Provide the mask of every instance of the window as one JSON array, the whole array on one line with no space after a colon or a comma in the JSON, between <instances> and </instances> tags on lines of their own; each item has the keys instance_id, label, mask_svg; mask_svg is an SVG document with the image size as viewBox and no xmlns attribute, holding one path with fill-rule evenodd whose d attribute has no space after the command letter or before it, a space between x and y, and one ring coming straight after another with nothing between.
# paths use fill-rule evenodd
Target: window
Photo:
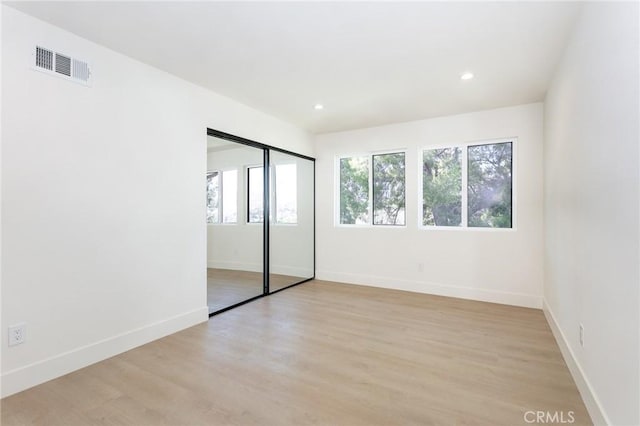
<instances>
[{"instance_id":1,"label":"window","mask_svg":"<svg viewBox=\"0 0 640 426\"><path fill-rule=\"evenodd\" d=\"M250 223L262 223L264 214L264 169L261 165L260 167L248 167L248 210L247 221Z\"/></svg>"},{"instance_id":2,"label":"window","mask_svg":"<svg viewBox=\"0 0 640 426\"><path fill-rule=\"evenodd\" d=\"M213 171L207 172L207 224L222 223L235 223L237 220L237 170L230 170L221 172L217 171Z\"/></svg>"},{"instance_id":3,"label":"window","mask_svg":"<svg viewBox=\"0 0 640 426\"><path fill-rule=\"evenodd\" d=\"M237 223L237 170L221 171L213 171L207 172L207 224L220 223Z\"/></svg>"},{"instance_id":4,"label":"window","mask_svg":"<svg viewBox=\"0 0 640 426\"><path fill-rule=\"evenodd\" d=\"M297 224L297 172L296 163L291 164L277 164L271 168L272 198L271 208L273 213L270 216L275 224ZM264 202L263 195L264 180L263 167L248 167L248 204L247 221L250 223L263 223Z\"/></svg>"},{"instance_id":5,"label":"window","mask_svg":"<svg viewBox=\"0 0 640 426\"><path fill-rule=\"evenodd\" d=\"M423 182L422 226L460 226L462 222L462 172L461 151L459 147L453 148L435 149L423 151L422 171Z\"/></svg>"},{"instance_id":6,"label":"window","mask_svg":"<svg viewBox=\"0 0 640 426\"><path fill-rule=\"evenodd\" d=\"M377 154L369 156L358 156L339 158L339 223L351 225L405 225L405 152Z\"/></svg>"},{"instance_id":7,"label":"window","mask_svg":"<svg viewBox=\"0 0 640 426\"><path fill-rule=\"evenodd\" d=\"M340 211L339 215L341 224L367 224L369 220L369 162L367 157L350 157L339 159L340 175L340 186L339 190L340 204Z\"/></svg>"},{"instance_id":8,"label":"window","mask_svg":"<svg viewBox=\"0 0 640 426\"><path fill-rule=\"evenodd\" d=\"M275 202L275 223L286 224L297 224L297 173L296 164L275 164L273 176L275 192L274 196Z\"/></svg>"},{"instance_id":9,"label":"window","mask_svg":"<svg viewBox=\"0 0 640 426\"><path fill-rule=\"evenodd\" d=\"M238 185L237 187L238 175L237 170L230 170L222 172L222 223L237 223L237 197Z\"/></svg>"},{"instance_id":10,"label":"window","mask_svg":"<svg viewBox=\"0 0 640 426\"><path fill-rule=\"evenodd\" d=\"M373 155L373 211L374 215L373 222L374 225L405 225L405 153Z\"/></svg>"},{"instance_id":11,"label":"window","mask_svg":"<svg viewBox=\"0 0 640 426\"><path fill-rule=\"evenodd\" d=\"M512 142L503 143L471 146L468 147L468 180L467 184L468 202L468 226L473 227L512 228Z\"/></svg>"},{"instance_id":12,"label":"window","mask_svg":"<svg viewBox=\"0 0 640 426\"><path fill-rule=\"evenodd\" d=\"M219 180L220 180L219 171L207 172L207 223L219 223L220 213L219 197L220 193L220 189Z\"/></svg>"},{"instance_id":13,"label":"window","mask_svg":"<svg viewBox=\"0 0 640 426\"><path fill-rule=\"evenodd\" d=\"M513 142L498 143L424 150L422 154L422 215L421 222L422 226L489 228L512 228L512 156Z\"/></svg>"}]
</instances>

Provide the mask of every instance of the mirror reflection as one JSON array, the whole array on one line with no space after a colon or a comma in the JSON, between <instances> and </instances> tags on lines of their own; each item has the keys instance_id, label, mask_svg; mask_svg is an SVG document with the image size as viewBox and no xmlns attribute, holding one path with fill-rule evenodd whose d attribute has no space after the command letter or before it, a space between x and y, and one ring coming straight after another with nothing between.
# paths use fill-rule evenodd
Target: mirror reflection
<instances>
[{"instance_id":1,"label":"mirror reflection","mask_svg":"<svg viewBox=\"0 0 640 426\"><path fill-rule=\"evenodd\" d=\"M314 165L313 161L292 155L271 150L270 157L270 194L271 206L269 236L270 258L269 279L270 293L308 279L314 277Z\"/></svg>"},{"instance_id":2,"label":"mirror reflection","mask_svg":"<svg viewBox=\"0 0 640 426\"><path fill-rule=\"evenodd\" d=\"M209 312L213 313L263 294L264 283L263 276L263 183L260 171L263 170L264 150L214 137L208 135L206 188L207 193L207 294Z\"/></svg>"}]
</instances>

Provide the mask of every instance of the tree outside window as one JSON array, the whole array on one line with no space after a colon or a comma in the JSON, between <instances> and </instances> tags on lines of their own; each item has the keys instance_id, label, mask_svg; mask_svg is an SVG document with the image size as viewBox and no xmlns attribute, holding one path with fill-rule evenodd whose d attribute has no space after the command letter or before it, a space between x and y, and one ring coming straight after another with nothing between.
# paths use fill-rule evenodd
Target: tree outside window
<instances>
[{"instance_id":1,"label":"tree outside window","mask_svg":"<svg viewBox=\"0 0 640 426\"><path fill-rule=\"evenodd\" d=\"M513 142L498 143L424 150L422 165L422 225L439 227L450 226L476 228L512 228L512 194ZM462 187L466 189L466 199L463 195ZM466 163L461 157L466 153Z\"/></svg>"},{"instance_id":2,"label":"tree outside window","mask_svg":"<svg viewBox=\"0 0 640 426\"><path fill-rule=\"evenodd\" d=\"M405 225L405 154L401 152L366 156L358 156L339 158L339 218L340 224L355 225Z\"/></svg>"},{"instance_id":3,"label":"tree outside window","mask_svg":"<svg viewBox=\"0 0 640 426\"><path fill-rule=\"evenodd\" d=\"M373 225L405 225L405 153L373 155L373 210L374 214Z\"/></svg>"},{"instance_id":4,"label":"tree outside window","mask_svg":"<svg viewBox=\"0 0 640 426\"><path fill-rule=\"evenodd\" d=\"M468 147L468 181L467 185L468 201L468 221L469 227L512 228L512 142L503 143L471 146Z\"/></svg>"},{"instance_id":5,"label":"tree outside window","mask_svg":"<svg viewBox=\"0 0 640 426\"><path fill-rule=\"evenodd\" d=\"M460 147L426 150L423 153L422 171L423 175L423 192L422 225L427 226L461 226L462 222L462 164Z\"/></svg>"},{"instance_id":6,"label":"tree outside window","mask_svg":"<svg viewBox=\"0 0 640 426\"><path fill-rule=\"evenodd\" d=\"M367 157L351 157L347 158L341 158L339 163L340 171L340 224L367 224L369 221L369 162Z\"/></svg>"}]
</instances>

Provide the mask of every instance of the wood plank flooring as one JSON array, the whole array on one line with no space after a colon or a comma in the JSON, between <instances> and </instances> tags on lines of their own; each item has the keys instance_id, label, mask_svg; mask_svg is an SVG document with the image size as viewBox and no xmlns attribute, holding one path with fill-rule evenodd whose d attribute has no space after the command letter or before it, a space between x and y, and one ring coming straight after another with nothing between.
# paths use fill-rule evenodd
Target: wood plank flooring
<instances>
[{"instance_id":1,"label":"wood plank flooring","mask_svg":"<svg viewBox=\"0 0 640 426\"><path fill-rule=\"evenodd\" d=\"M262 294L263 292L263 274L255 272L208 268L207 271L207 304L211 313Z\"/></svg>"},{"instance_id":2,"label":"wood plank flooring","mask_svg":"<svg viewBox=\"0 0 640 426\"><path fill-rule=\"evenodd\" d=\"M313 281L213 317L208 323L196 326L2 400L2 425L343 425L526 425L523 415L529 410L572 413L578 426L592 423L541 311L390 290L317 281Z\"/></svg>"}]
</instances>

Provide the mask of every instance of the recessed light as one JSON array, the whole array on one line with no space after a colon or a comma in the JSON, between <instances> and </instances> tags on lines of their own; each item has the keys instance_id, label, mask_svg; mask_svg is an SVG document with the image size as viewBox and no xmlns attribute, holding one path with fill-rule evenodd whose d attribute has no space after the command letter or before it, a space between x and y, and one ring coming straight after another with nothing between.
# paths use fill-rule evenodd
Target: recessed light
<instances>
[{"instance_id":1,"label":"recessed light","mask_svg":"<svg viewBox=\"0 0 640 426\"><path fill-rule=\"evenodd\" d=\"M320 110L324 109L324 106L321 104L315 104L314 107L315 110Z\"/></svg>"},{"instance_id":2,"label":"recessed light","mask_svg":"<svg viewBox=\"0 0 640 426\"><path fill-rule=\"evenodd\" d=\"M474 74L470 72L464 72L461 76L460 78L463 80L469 80L474 78Z\"/></svg>"}]
</instances>

